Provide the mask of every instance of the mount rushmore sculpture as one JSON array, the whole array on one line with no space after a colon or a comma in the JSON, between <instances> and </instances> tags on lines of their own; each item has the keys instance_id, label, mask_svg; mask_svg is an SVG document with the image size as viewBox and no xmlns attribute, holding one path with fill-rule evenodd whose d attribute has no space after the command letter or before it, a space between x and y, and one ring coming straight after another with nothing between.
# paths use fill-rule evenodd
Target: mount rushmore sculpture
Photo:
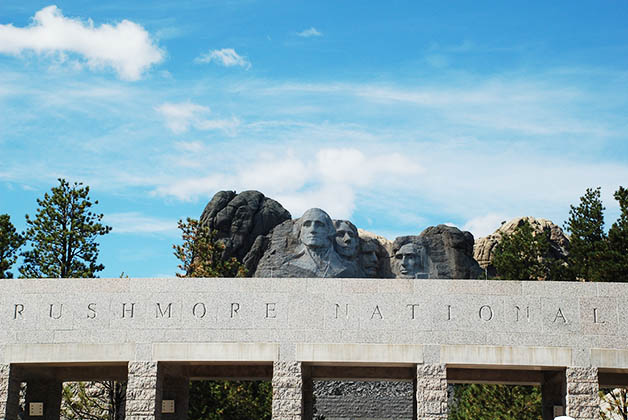
<instances>
[{"instance_id":1,"label":"mount rushmore sculpture","mask_svg":"<svg viewBox=\"0 0 628 420\"><path fill-rule=\"evenodd\" d=\"M442 225L428 228L419 235L403 236L392 241L357 228L350 220L334 220L322 209L314 208L307 210L300 218L293 220L289 212L276 201L266 197L258 191L247 191L237 194L232 191L222 191L217 193L207 205L201 217L201 223L216 231L224 245L223 258L235 257L244 264L249 275L256 277L308 277L401 278L476 278L483 272L473 257L473 236L454 227Z\"/></svg>"}]
</instances>

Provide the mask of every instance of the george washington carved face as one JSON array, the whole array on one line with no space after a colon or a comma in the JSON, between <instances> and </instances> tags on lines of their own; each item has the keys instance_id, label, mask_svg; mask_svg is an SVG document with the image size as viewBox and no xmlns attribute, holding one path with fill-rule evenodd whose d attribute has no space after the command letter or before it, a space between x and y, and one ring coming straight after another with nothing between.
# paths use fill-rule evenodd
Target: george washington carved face
<instances>
[{"instance_id":1,"label":"george washington carved face","mask_svg":"<svg viewBox=\"0 0 628 420\"><path fill-rule=\"evenodd\" d=\"M332 246L332 239L335 234L335 230L331 219L327 213L320 209L314 208L306 211L299 220L300 229L299 232L299 238L302 244L309 248L328 248Z\"/></svg>"}]
</instances>

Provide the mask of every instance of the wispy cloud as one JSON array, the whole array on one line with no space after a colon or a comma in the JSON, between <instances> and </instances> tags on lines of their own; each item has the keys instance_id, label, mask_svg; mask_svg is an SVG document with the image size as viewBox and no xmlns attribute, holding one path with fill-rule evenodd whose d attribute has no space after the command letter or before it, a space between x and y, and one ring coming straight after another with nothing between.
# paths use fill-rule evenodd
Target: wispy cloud
<instances>
[{"instance_id":1,"label":"wispy cloud","mask_svg":"<svg viewBox=\"0 0 628 420\"><path fill-rule=\"evenodd\" d=\"M168 220L144 215L138 212L123 212L121 213L110 213L104 216L104 222L113 228L112 232L119 234L162 234L170 236L176 236L178 231L176 220Z\"/></svg>"},{"instance_id":2,"label":"wispy cloud","mask_svg":"<svg viewBox=\"0 0 628 420\"><path fill-rule=\"evenodd\" d=\"M257 189L276 198L294 214L300 214L309 208L317 206L328 209L336 218L348 217L354 212L356 193L361 189L378 188L384 185L393 188L405 183L406 177L416 177L423 171L422 166L400 153L367 153L355 148L325 148L317 151L311 156L307 153L297 154L293 149L287 152L274 154L262 154L254 162L246 158L246 164L236 166L234 170L204 177L172 179L172 183L156 188L155 193L164 196L171 196L183 200L192 200L212 193L219 189L230 188L238 190ZM210 155L195 148L199 145L194 145L195 152L205 156Z\"/></svg>"},{"instance_id":3,"label":"wispy cloud","mask_svg":"<svg viewBox=\"0 0 628 420\"><path fill-rule=\"evenodd\" d=\"M572 81L578 78L549 75L451 78L446 85L434 82L360 83L287 83L270 80L211 78L186 86L185 94L195 98L212 97L212 110L201 99L182 101L179 88L151 89L108 80L98 84L79 83L0 72L0 91L5 90L7 103L17 98L29 107L17 109L7 106L5 115L0 114L0 131L18 127L10 137L0 135L0 155L6 151L14 155L0 170L0 180L45 183L57 176L81 180L93 187L116 192L133 191L167 201L204 202L220 189L258 189L281 202L296 216L313 205L328 209L332 217L362 217L362 225L377 232L417 233L429 224L448 221L481 235L492 232L502 220L524 215L549 218L559 224L568 214L569 204L575 203L586 187L601 185L609 195L628 178L628 167L621 157L625 153L626 99L614 93L626 84L624 74L608 85L596 82L596 89ZM39 116L53 111L64 121L61 127L39 121ZM229 111L236 109L243 121L211 113L214 108ZM45 123L47 136L37 136L32 126ZM584 79L614 80L607 71L601 76L588 74ZM96 121L104 128L86 136L85 131ZM616 213L612 197L605 200L609 216ZM228 140L221 138L231 126L236 128ZM60 151L74 150L70 161ZM374 223L366 226L367 217Z\"/></svg>"},{"instance_id":4,"label":"wispy cloud","mask_svg":"<svg viewBox=\"0 0 628 420\"><path fill-rule=\"evenodd\" d=\"M493 213L488 213L488 214L472 218L463 225L462 230L464 230L472 232L476 238L483 237L493 233L501 226L502 222L512 219L512 217L510 217Z\"/></svg>"},{"instance_id":5,"label":"wispy cloud","mask_svg":"<svg viewBox=\"0 0 628 420\"><path fill-rule=\"evenodd\" d=\"M166 126L175 134L181 134L186 132L192 127L198 130L221 130L229 135L233 135L241 123L235 116L230 119L209 119L205 117L211 113L211 108L189 102L182 103L165 103L155 108L165 119Z\"/></svg>"},{"instance_id":6,"label":"wispy cloud","mask_svg":"<svg viewBox=\"0 0 628 420\"><path fill-rule=\"evenodd\" d=\"M228 67L238 66L248 70L251 66L250 61L246 57L239 55L233 48L225 48L218 50L213 50L201 55L195 59L195 62L200 63L207 63L214 62L223 66Z\"/></svg>"},{"instance_id":7,"label":"wispy cloud","mask_svg":"<svg viewBox=\"0 0 628 420\"><path fill-rule=\"evenodd\" d=\"M306 29L296 34L299 36L302 37L319 37L323 35L323 34L314 27L310 27L309 29Z\"/></svg>"},{"instance_id":8,"label":"wispy cloud","mask_svg":"<svg viewBox=\"0 0 628 420\"><path fill-rule=\"evenodd\" d=\"M54 54L57 60L62 62L67 59L66 54L75 54L83 58L89 68L94 69L109 67L115 70L123 80L138 80L151 66L164 60L165 52L154 43L149 34L143 27L129 20L123 20L115 25L105 24L95 27L91 20L84 22L79 19L66 18L56 6L48 6L35 14L31 25L23 28L15 27L10 24L0 25L0 53L17 55L29 50L41 54Z\"/></svg>"}]
</instances>

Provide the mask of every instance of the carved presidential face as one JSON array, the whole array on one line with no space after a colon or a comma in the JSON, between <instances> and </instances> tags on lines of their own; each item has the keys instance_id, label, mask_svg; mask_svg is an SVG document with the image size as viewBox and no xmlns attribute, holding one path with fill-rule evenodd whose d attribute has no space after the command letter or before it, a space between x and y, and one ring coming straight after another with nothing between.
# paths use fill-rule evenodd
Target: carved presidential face
<instances>
[{"instance_id":1,"label":"carved presidential face","mask_svg":"<svg viewBox=\"0 0 628 420\"><path fill-rule=\"evenodd\" d=\"M327 247L331 247L331 240L330 236L333 235L334 230L331 219L323 210L317 209L310 209L301 217L300 221L301 227L299 236L301 241L305 246L314 248Z\"/></svg>"},{"instance_id":2,"label":"carved presidential face","mask_svg":"<svg viewBox=\"0 0 628 420\"><path fill-rule=\"evenodd\" d=\"M409 243L402 246L395 254L395 258L398 272L402 278L414 278L421 268L422 264L419 248L411 243Z\"/></svg>"},{"instance_id":3,"label":"carved presidential face","mask_svg":"<svg viewBox=\"0 0 628 420\"><path fill-rule=\"evenodd\" d=\"M349 258L356 257L359 243L357 231L345 221L336 222L336 234L335 239L337 252L342 256Z\"/></svg>"},{"instance_id":4,"label":"carved presidential face","mask_svg":"<svg viewBox=\"0 0 628 420\"><path fill-rule=\"evenodd\" d=\"M377 250L377 245L370 241L366 241L361 244L360 251L360 262L365 274L369 277L373 277L377 276L378 263Z\"/></svg>"}]
</instances>

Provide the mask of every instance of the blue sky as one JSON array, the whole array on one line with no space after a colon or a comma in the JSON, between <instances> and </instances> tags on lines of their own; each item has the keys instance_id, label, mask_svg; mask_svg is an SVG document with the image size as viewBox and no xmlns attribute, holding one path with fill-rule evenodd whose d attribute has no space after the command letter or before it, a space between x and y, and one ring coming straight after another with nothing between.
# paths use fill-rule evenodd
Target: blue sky
<instances>
[{"instance_id":1,"label":"blue sky","mask_svg":"<svg viewBox=\"0 0 628 420\"><path fill-rule=\"evenodd\" d=\"M9 213L18 229L25 229L24 215L36 213L36 199L55 185L58 177L87 184L113 232L101 240L102 277L117 277L122 272L138 277L174 275L177 263L170 247L178 240L177 219L198 216L215 191L257 189L280 202L297 218L309 207L323 207L335 218L351 218L359 227L390 237L418 233L431 224L450 223L482 237L497 228L502 220L525 215L548 218L561 225L586 188L601 186L609 226L619 213L611 194L621 185L628 186L628 3L624 1L482 1L196 1L106 2L1 0L0 15L0 213Z\"/></svg>"}]
</instances>

